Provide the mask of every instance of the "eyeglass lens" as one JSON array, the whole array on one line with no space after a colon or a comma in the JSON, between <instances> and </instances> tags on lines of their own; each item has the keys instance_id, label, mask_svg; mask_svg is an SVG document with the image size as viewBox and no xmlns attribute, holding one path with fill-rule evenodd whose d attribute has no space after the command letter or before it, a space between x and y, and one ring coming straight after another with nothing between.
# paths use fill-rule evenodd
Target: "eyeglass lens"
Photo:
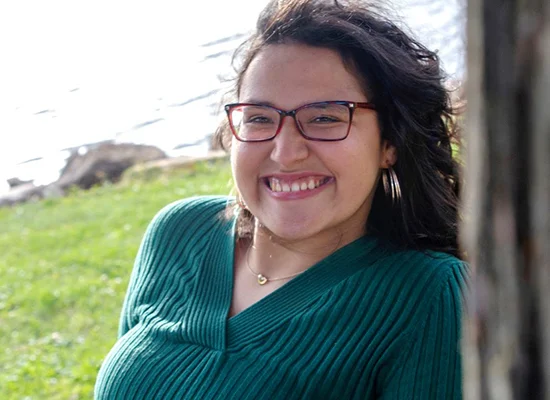
<instances>
[{"instance_id":1,"label":"eyeglass lens","mask_svg":"<svg viewBox=\"0 0 550 400\"><path fill-rule=\"evenodd\" d=\"M313 139L328 140L336 140L343 139L348 133L350 122L350 111L348 106L340 104L315 104L301 108L296 113L296 119L302 132L309 138ZM268 106L250 105L244 105L233 108L231 112L231 119L234 131L241 140L259 141L269 139L275 136L280 123L281 116L277 110Z\"/></svg>"}]
</instances>

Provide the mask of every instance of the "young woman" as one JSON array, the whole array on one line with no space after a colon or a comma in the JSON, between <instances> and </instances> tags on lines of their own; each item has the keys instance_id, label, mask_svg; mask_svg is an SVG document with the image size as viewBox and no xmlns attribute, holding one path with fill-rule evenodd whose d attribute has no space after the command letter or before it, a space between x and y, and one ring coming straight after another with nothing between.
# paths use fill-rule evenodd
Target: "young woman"
<instances>
[{"instance_id":1,"label":"young woman","mask_svg":"<svg viewBox=\"0 0 550 400\"><path fill-rule=\"evenodd\" d=\"M331 1L274 0L262 12L254 35L244 47L235 87L235 102L226 105L227 123L219 129L220 140L229 147L237 197L197 197L170 204L157 215L149 227L136 260L121 319L119 340L104 361L96 383L96 399L461 399L460 323L462 291L467 273L457 246L457 204L459 179L451 147L454 122L437 57L382 16L360 4Z\"/></svg>"}]
</instances>

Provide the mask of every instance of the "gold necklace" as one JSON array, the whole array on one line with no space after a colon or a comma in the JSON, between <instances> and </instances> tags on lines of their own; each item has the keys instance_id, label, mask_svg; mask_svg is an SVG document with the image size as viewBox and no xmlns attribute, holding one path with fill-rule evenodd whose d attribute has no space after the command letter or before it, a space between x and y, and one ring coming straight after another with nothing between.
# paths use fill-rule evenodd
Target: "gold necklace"
<instances>
[{"instance_id":1,"label":"gold necklace","mask_svg":"<svg viewBox=\"0 0 550 400\"><path fill-rule=\"evenodd\" d=\"M257 283L262 286L270 282L283 280L292 278L305 272L305 270L299 272L294 274L282 277L274 278L269 278L262 274L255 271L254 270L250 265L249 261L250 249L250 248L254 246L250 246L247 250L246 259L246 264L249 270L252 274L256 276L257 280Z\"/></svg>"}]
</instances>

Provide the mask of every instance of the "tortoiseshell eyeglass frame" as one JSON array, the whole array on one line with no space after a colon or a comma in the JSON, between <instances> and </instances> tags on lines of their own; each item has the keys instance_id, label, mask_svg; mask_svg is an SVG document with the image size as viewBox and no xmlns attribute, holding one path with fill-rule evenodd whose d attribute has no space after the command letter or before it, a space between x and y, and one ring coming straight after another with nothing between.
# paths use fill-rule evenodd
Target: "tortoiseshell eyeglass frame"
<instances>
[{"instance_id":1,"label":"tortoiseshell eyeglass frame","mask_svg":"<svg viewBox=\"0 0 550 400\"><path fill-rule=\"evenodd\" d=\"M306 139L314 141L340 141L346 139L349 134L352 122L354 111L359 108L376 110L375 104L368 102L336 101L322 101L303 105L293 110L287 111L279 109L270 105L253 103L238 103L226 104L224 108L227 114L230 128L235 138L242 142L263 142L272 140L280 133L282 126L284 117L288 116L293 118L300 133ZM331 105L331 104L347 106L349 111L349 122L345 136L335 139L314 138L307 135L296 117L296 113L305 108L316 106L322 106ZM255 106L268 108L277 112L280 117L278 126L274 134L268 138L256 139L245 139L239 136L238 132L235 129L232 119L232 111L236 108L245 106Z\"/></svg>"}]
</instances>

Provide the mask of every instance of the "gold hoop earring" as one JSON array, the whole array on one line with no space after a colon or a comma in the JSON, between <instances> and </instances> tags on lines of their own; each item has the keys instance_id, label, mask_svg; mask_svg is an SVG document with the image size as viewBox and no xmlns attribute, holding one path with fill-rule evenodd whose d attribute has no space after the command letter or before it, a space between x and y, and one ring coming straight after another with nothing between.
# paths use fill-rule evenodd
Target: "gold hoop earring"
<instances>
[{"instance_id":1,"label":"gold hoop earring","mask_svg":"<svg viewBox=\"0 0 550 400\"><path fill-rule=\"evenodd\" d=\"M386 196L391 197L392 205L395 205L401 201L402 194L399 182L396 173L391 166L383 171L382 177L383 185Z\"/></svg>"}]
</instances>

